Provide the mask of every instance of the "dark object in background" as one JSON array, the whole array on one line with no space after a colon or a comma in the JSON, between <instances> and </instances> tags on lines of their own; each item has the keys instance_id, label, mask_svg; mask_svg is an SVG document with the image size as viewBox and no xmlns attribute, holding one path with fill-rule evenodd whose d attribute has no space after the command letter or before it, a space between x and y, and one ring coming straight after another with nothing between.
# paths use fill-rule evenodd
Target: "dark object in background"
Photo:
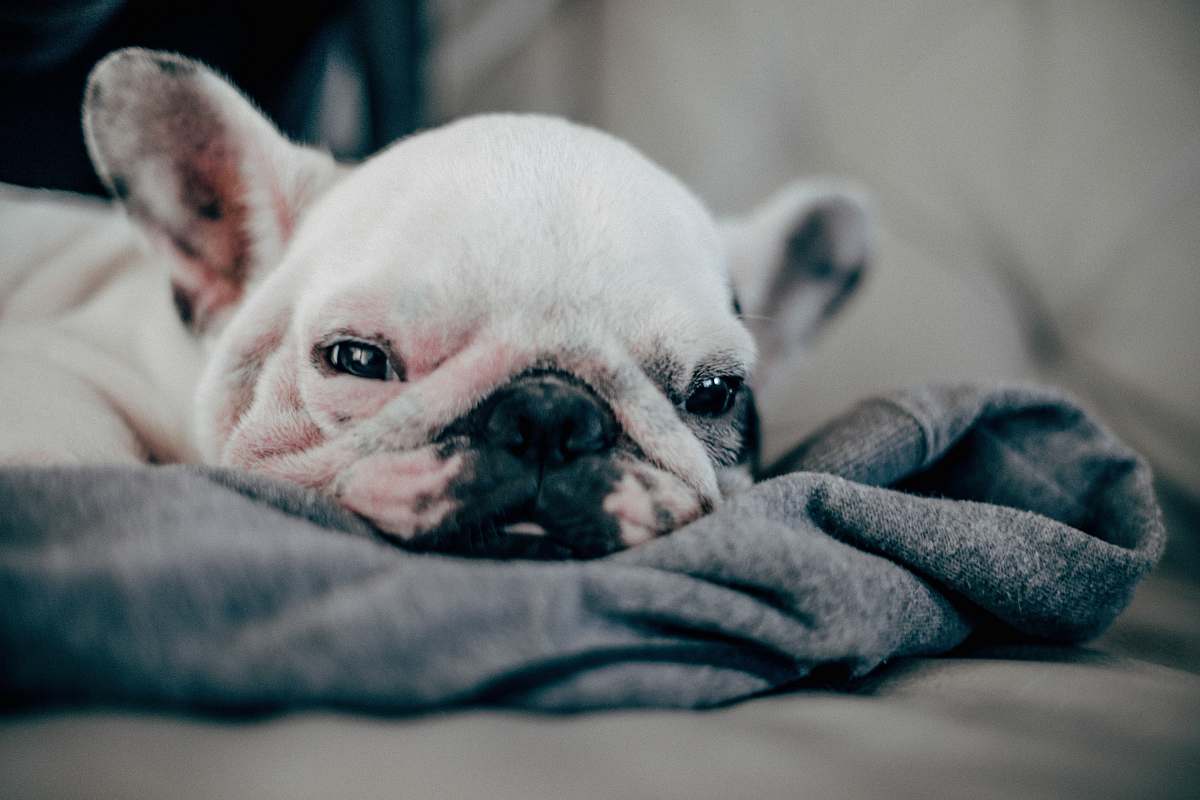
<instances>
[{"instance_id":1,"label":"dark object in background","mask_svg":"<svg viewBox=\"0 0 1200 800\"><path fill-rule=\"evenodd\" d=\"M151 0L46 0L38 2L0 4L0 181L28 186L104 194L84 149L79 112L86 76L97 61L113 50L133 45L179 52L205 62L231 77L292 139L325 145L341 158L360 158L422 124L421 66L425 38L420 0L296 0L286 6L219 0L162 3Z\"/></svg>"}]
</instances>

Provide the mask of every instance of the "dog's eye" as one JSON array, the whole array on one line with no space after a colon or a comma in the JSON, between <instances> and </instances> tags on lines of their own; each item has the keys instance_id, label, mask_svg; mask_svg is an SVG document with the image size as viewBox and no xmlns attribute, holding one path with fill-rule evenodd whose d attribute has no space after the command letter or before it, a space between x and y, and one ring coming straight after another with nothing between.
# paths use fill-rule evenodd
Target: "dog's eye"
<instances>
[{"instance_id":1,"label":"dog's eye","mask_svg":"<svg viewBox=\"0 0 1200 800\"><path fill-rule=\"evenodd\" d=\"M685 409L692 414L707 416L718 416L729 411L733 404L738 390L742 383L742 379L734 376L706 378L699 382L685 401Z\"/></svg>"},{"instance_id":2,"label":"dog's eye","mask_svg":"<svg viewBox=\"0 0 1200 800\"><path fill-rule=\"evenodd\" d=\"M378 380L392 380L400 378L384 352L376 346L356 341L343 341L331 345L325 349L325 357L328 363L333 369L357 377Z\"/></svg>"}]
</instances>

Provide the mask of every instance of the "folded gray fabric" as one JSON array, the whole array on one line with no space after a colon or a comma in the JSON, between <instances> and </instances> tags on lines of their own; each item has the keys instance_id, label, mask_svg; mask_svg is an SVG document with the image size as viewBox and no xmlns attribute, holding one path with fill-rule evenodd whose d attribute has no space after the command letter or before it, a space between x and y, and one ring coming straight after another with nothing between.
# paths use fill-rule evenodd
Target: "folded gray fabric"
<instances>
[{"instance_id":1,"label":"folded gray fabric","mask_svg":"<svg viewBox=\"0 0 1200 800\"><path fill-rule=\"evenodd\" d=\"M945 652L974 632L1075 642L1098 634L1116 617L1162 550L1164 534L1146 466L1073 404L1055 393L1029 388L932 387L865 401L809 439L775 469L779 474L668 537L598 561L549 563L475 560L406 552L381 540L367 525L314 496L249 475L194 467L15 469L0 471L0 696L17 705L53 701L127 703L232 710L328 705L399 711L481 702L567 711L602 706L710 706L795 683L817 672L861 676L893 657Z\"/></svg>"}]
</instances>

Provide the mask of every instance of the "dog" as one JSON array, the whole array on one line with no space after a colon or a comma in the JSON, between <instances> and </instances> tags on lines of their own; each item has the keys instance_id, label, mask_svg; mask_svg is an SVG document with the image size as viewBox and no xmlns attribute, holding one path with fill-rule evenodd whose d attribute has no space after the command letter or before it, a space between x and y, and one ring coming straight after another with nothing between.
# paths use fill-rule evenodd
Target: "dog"
<instances>
[{"instance_id":1,"label":"dog","mask_svg":"<svg viewBox=\"0 0 1200 800\"><path fill-rule=\"evenodd\" d=\"M787 187L746 218L718 222L686 187L626 143L600 131L551 116L504 114L470 117L402 139L357 166L337 164L327 153L290 143L231 85L201 64L178 55L134 48L112 53L94 68L86 88L83 117L87 148L103 183L156 248L154 280L137 286L99 328L127 328L121 358L162 379L165 410L137 397L100 393L152 461L198 461L247 470L323 492L405 546L454 552L588 558L635 546L678 529L752 481L759 441L751 378L791 359L851 295L871 260L872 218L861 191L835 182L803 182ZM55 445L42 429L39 458L53 462L73 449L69 436Z\"/></svg>"}]
</instances>

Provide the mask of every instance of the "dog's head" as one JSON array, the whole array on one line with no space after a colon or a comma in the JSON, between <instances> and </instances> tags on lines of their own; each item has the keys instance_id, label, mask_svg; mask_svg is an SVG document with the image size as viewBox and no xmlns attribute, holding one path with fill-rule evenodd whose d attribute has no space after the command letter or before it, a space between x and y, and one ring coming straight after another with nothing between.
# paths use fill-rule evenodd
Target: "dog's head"
<instances>
[{"instance_id":1,"label":"dog's head","mask_svg":"<svg viewBox=\"0 0 1200 800\"><path fill-rule=\"evenodd\" d=\"M592 129L548 117L505 115L470 118L402 140L357 167L338 166L325 154L290 144L228 84L193 61L167 54L125 49L100 62L89 81L84 113L88 145L99 174L134 219L170 253L170 281L181 318L204 339L209 359L197 393L196 437L208 461L272 474L326 492L385 531L415 545L485 552L591 556L640 543L702 515L748 471L757 447L754 404L747 384L759 350L771 360L784 360L854 287L867 257L867 218L855 193L798 185L749 218L722 228L681 184L621 141Z\"/></svg>"}]
</instances>

